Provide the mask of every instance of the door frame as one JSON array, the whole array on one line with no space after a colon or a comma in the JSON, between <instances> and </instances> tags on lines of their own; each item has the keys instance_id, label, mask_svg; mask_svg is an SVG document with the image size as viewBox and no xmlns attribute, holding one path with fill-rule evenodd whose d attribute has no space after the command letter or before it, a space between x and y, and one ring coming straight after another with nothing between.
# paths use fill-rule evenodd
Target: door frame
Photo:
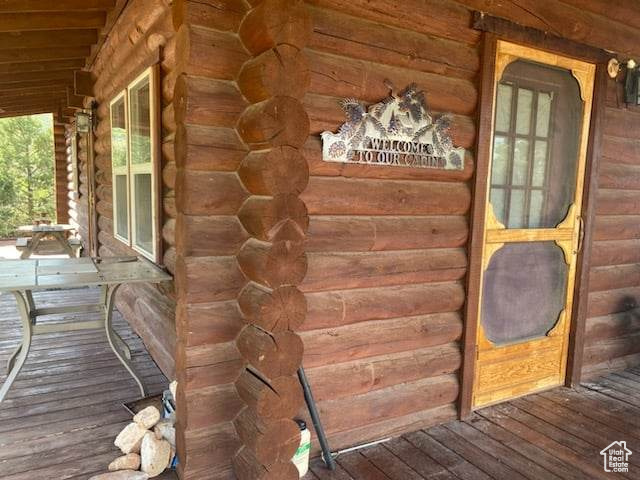
<instances>
[{"instance_id":1,"label":"door frame","mask_svg":"<svg viewBox=\"0 0 640 480\"><path fill-rule=\"evenodd\" d=\"M460 392L458 404L459 417L465 419L471 414L476 357L477 321L479 310L480 291L485 224L488 169L490 163L492 126L495 95L494 75L498 39L590 62L596 64L591 115L586 158L582 206L582 216L584 220L584 234L583 247L577 258L573 303L565 381L565 385L572 386L579 384L581 378L584 330L587 311L588 279L596 201L598 162L600 156L607 82L606 63L614 54L558 37L527 27L523 27L502 19L476 12L474 19L474 28L483 31L482 41L477 123L476 166L473 182L473 202L470 214L470 229L468 245L469 263L467 278L467 298L464 315L465 319L462 342L462 363L460 371Z\"/></svg>"}]
</instances>

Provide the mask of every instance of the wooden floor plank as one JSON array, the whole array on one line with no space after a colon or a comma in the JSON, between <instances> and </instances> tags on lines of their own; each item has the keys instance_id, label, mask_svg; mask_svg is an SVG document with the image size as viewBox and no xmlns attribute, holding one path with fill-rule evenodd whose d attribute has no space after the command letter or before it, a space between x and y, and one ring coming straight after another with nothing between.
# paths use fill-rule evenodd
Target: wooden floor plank
<instances>
[{"instance_id":1,"label":"wooden floor plank","mask_svg":"<svg viewBox=\"0 0 640 480\"><path fill-rule=\"evenodd\" d=\"M491 478L489 476L469 462L451 450L442 445L436 440L423 431L419 431L404 436L409 442L439 463L453 473L462 480L486 480Z\"/></svg>"},{"instance_id":2,"label":"wooden floor plank","mask_svg":"<svg viewBox=\"0 0 640 480\"><path fill-rule=\"evenodd\" d=\"M355 451L338 457L337 460L340 465L355 480L392 480L384 472L377 467L359 452Z\"/></svg>"},{"instance_id":3,"label":"wooden floor plank","mask_svg":"<svg viewBox=\"0 0 640 480\"><path fill-rule=\"evenodd\" d=\"M501 425L497 424L486 419L477 414L466 420L470 425L489 436L495 440L509 447L535 462L542 467L553 472L556 475L564 479L571 480L584 480L584 474L570 467L566 463L539 446L522 437L517 435Z\"/></svg>"},{"instance_id":4,"label":"wooden floor plank","mask_svg":"<svg viewBox=\"0 0 640 480\"><path fill-rule=\"evenodd\" d=\"M469 424L464 422L452 422L444 426L461 437L466 439L478 448L499 461L503 462L521 475L531 480L537 480L541 479L552 480L560 480L561 477L544 468L529 458L521 454L517 451L495 440Z\"/></svg>"},{"instance_id":5,"label":"wooden floor plank","mask_svg":"<svg viewBox=\"0 0 640 480\"><path fill-rule=\"evenodd\" d=\"M324 463L321 459L317 458L318 459L313 459L310 463L310 469L316 477L320 480L353 480L353 477L344 470L340 464L336 463L336 469L332 471L327 468Z\"/></svg>"},{"instance_id":6,"label":"wooden floor plank","mask_svg":"<svg viewBox=\"0 0 640 480\"><path fill-rule=\"evenodd\" d=\"M397 437L385 443L384 447L388 449L423 477L430 480L451 480L457 478L454 474L420 450L414 446L402 437Z\"/></svg>"},{"instance_id":7,"label":"wooden floor plank","mask_svg":"<svg viewBox=\"0 0 640 480\"><path fill-rule=\"evenodd\" d=\"M121 453L113 444L114 438L132 418L121 404L139 398L139 391L134 381L112 352L103 331L60 332L36 336L24 367L0 408L0 477L4 480L56 480L65 479L84 480L97 473L104 473L108 464ZM119 312L114 312L114 328L131 349L133 362L149 391L155 394L166 388L168 383L145 349L141 340L130 328ZM13 299L3 294L0 298L0 316L4 326L0 333L0 383L6 378L6 362L21 338L20 323ZM86 303L97 300L99 295L97 288L36 293L36 306ZM39 318L39 324L54 323L64 320L99 318L99 314L70 315L53 315ZM175 472L168 472L157 478L173 480L177 478Z\"/></svg>"},{"instance_id":8,"label":"wooden floor plank","mask_svg":"<svg viewBox=\"0 0 640 480\"><path fill-rule=\"evenodd\" d=\"M588 462L580 455L570 448L564 445L533 428L513 418L502 409L497 407L490 407L480 411L479 414L491 421L497 424L519 436L528 442L534 444L560 460L567 463L570 467L583 472L583 479L585 474L593 478L597 478L606 479L607 477L601 466L595 466Z\"/></svg>"},{"instance_id":9,"label":"wooden floor plank","mask_svg":"<svg viewBox=\"0 0 640 480\"><path fill-rule=\"evenodd\" d=\"M389 450L379 444L362 450L361 453L380 469L384 471L387 476L393 480L421 480L424 478L416 472L409 466L397 457Z\"/></svg>"}]
</instances>

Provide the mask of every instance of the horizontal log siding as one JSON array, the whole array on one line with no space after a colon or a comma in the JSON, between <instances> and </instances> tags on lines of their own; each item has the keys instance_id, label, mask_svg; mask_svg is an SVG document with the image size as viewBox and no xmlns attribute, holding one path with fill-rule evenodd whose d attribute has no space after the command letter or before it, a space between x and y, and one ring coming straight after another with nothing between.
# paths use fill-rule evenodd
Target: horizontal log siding
<instances>
[{"instance_id":1,"label":"horizontal log siding","mask_svg":"<svg viewBox=\"0 0 640 480\"><path fill-rule=\"evenodd\" d=\"M590 275L590 290L588 314L586 329L583 372L585 377L592 377L603 371L634 365L640 362L640 273L640 135L636 126L640 125L640 110L636 107L624 107L622 85L611 80L608 86L602 156L600 160L594 239Z\"/></svg>"},{"instance_id":2,"label":"horizontal log siding","mask_svg":"<svg viewBox=\"0 0 640 480\"><path fill-rule=\"evenodd\" d=\"M98 215L98 228L99 254L104 256L137 254L113 237L112 191L109 103L125 86L130 79L148 65L148 59L157 48L161 48L161 76L163 88L175 66L174 45L174 33L170 9L163 0L135 0L126 7L97 56L91 72L96 77L95 94L98 105L98 121L95 138L96 190L96 208ZM153 358L168 378L174 378L174 353L176 341L175 314L175 300L171 287L138 284L122 286L117 296L117 306L127 320L141 337ZM175 267L174 250L175 241L171 226L174 222L175 212L166 206L173 204L174 188L171 172L175 170L173 159L167 146L173 143L175 128L170 115L163 114L161 140L163 144L162 153L163 198L159 206L165 227L161 233L164 240L164 264L172 274ZM88 239L86 158L85 148L82 144L80 148L80 194L75 221L80 224L80 231L84 239ZM172 97L163 96L161 106L163 113L172 111Z\"/></svg>"},{"instance_id":3,"label":"horizontal log siding","mask_svg":"<svg viewBox=\"0 0 640 480\"><path fill-rule=\"evenodd\" d=\"M439 2L438 11L446 10L452 15L432 16L423 22L396 19L389 7L379 11L364 2L308 1L315 27L306 52L311 70L310 88L303 101L311 121L311 135L304 148L310 171L309 185L301 195L311 217L306 245L308 270L300 289L305 293L309 312L300 332L305 344L304 362L332 448L340 448L437 423L453 417L459 388L458 371L461 361L460 341L463 323L461 310L465 299L464 281L467 267L468 215L471 201L470 182L474 170L475 114L477 99L476 75L479 67L478 34L469 28L470 13L450 1ZM325 130L335 131L345 120L338 101L349 96L374 104L389 93L382 80L389 78L398 90L415 81L427 93L427 101L434 112L452 112L454 141L469 150L464 171L450 171L341 164L322 162L320 133Z\"/></svg>"}]
</instances>

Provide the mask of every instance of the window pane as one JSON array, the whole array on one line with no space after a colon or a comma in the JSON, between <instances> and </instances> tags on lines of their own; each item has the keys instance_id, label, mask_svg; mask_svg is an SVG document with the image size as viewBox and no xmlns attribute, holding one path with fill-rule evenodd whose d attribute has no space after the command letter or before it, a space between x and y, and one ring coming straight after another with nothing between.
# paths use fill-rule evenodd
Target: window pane
<instances>
[{"instance_id":1,"label":"window pane","mask_svg":"<svg viewBox=\"0 0 640 480\"><path fill-rule=\"evenodd\" d=\"M504 205L505 193L504 189L493 187L492 186L490 194L490 202L493 208L494 213L496 218L500 219L504 218Z\"/></svg>"},{"instance_id":2,"label":"window pane","mask_svg":"<svg viewBox=\"0 0 640 480\"><path fill-rule=\"evenodd\" d=\"M533 190L531 192L529 214L529 228L539 228L541 225L542 216L543 196L543 191L539 190Z\"/></svg>"},{"instance_id":3,"label":"window pane","mask_svg":"<svg viewBox=\"0 0 640 480\"><path fill-rule=\"evenodd\" d=\"M525 135L530 133L530 125L532 106L533 93L531 90L519 88L518 91L517 110L516 119L516 133Z\"/></svg>"},{"instance_id":4,"label":"window pane","mask_svg":"<svg viewBox=\"0 0 640 480\"><path fill-rule=\"evenodd\" d=\"M515 144L514 155L514 159L512 179L512 185L525 185L527 179L528 171L529 141L524 139L517 139Z\"/></svg>"},{"instance_id":5,"label":"window pane","mask_svg":"<svg viewBox=\"0 0 640 480\"><path fill-rule=\"evenodd\" d=\"M532 179L531 184L536 187L540 187L544 186L545 182L545 176L547 160L547 141L536 141L535 144L534 161Z\"/></svg>"},{"instance_id":6,"label":"window pane","mask_svg":"<svg viewBox=\"0 0 640 480\"><path fill-rule=\"evenodd\" d=\"M127 239L129 238L128 223L128 216L127 199L128 195L127 182L127 175L115 175L115 189L116 197L115 195L116 206L115 210L116 218L116 233L121 237Z\"/></svg>"},{"instance_id":7,"label":"window pane","mask_svg":"<svg viewBox=\"0 0 640 480\"><path fill-rule=\"evenodd\" d=\"M521 190L512 190L511 192L509 209L508 216L508 228L524 228L524 192Z\"/></svg>"},{"instance_id":8,"label":"window pane","mask_svg":"<svg viewBox=\"0 0 640 480\"><path fill-rule=\"evenodd\" d=\"M126 166L127 162L127 135L125 117L125 101L123 97L111 105L111 145L112 165L115 167L119 167Z\"/></svg>"},{"instance_id":9,"label":"window pane","mask_svg":"<svg viewBox=\"0 0 640 480\"><path fill-rule=\"evenodd\" d=\"M550 116L552 97L552 93L548 92L540 92L538 95L538 100L536 124L536 135L542 137L547 137L549 132Z\"/></svg>"},{"instance_id":10,"label":"window pane","mask_svg":"<svg viewBox=\"0 0 640 480\"><path fill-rule=\"evenodd\" d=\"M149 253L153 253L153 221L152 198L152 175L148 174L137 174L133 175L134 183L134 195L135 223L134 227L135 231L135 245L140 248Z\"/></svg>"},{"instance_id":11,"label":"window pane","mask_svg":"<svg viewBox=\"0 0 640 480\"><path fill-rule=\"evenodd\" d=\"M491 181L494 184L499 184L503 185L507 183L507 169L509 158L509 145L507 137L496 135L494 140L493 155L493 159Z\"/></svg>"},{"instance_id":12,"label":"window pane","mask_svg":"<svg viewBox=\"0 0 640 480\"><path fill-rule=\"evenodd\" d=\"M503 84L499 84L497 93L496 116L496 131L508 132L510 127L511 109L513 87L511 85Z\"/></svg>"},{"instance_id":13,"label":"window pane","mask_svg":"<svg viewBox=\"0 0 640 480\"><path fill-rule=\"evenodd\" d=\"M132 164L142 164L151 162L151 130L150 121L151 117L150 108L150 91L149 76L145 78L129 89L130 126L131 136L131 160Z\"/></svg>"}]
</instances>

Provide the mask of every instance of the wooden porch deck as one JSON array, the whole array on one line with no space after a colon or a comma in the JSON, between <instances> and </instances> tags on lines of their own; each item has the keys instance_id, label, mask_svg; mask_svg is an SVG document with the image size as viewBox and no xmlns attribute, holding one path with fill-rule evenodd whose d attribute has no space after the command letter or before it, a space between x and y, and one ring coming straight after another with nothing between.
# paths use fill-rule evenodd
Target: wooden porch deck
<instances>
[{"instance_id":1,"label":"wooden porch deck","mask_svg":"<svg viewBox=\"0 0 640 480\"><path fill-rule=\"evenodd\" d=\"M313 462L311 472L304 480L456 480L511 480L604 479L621 478L640 479L640 367L621 372L609 374L576 390L561 388L480 410L464 423L458 421L408 434L376 446L342 455L337 458L338 470L332 473L325 470L317 460ZM630 457L629 472L625 474L605 473L600 452L612 442L624 440L633 453Z\"/></svg>"},{"instance_id":2,"label":"wooden porch deck","mask_svg":"<svg viewBox=\"0 0 640 480\"><path fill-rule=\"evenodd\" d=\"M131 420L121 403L137 399L139 394L135 383L110 349L104 333L96 330L39 335L34 338L32 348L26 363L4 402L0 406L0 477L4 480L55 480L70 479L85 480L96 473L106 472L107 464L120 454L113 444L114 437ZM142 342L117 311L114 316L114 328L130 346L135 365L151 393L159 393L169 384L146 351ZM20 338L20 327L13 295L0 295L0 383L6 378L6 362ZM67 303L84 303L97 301L99 293L97 289L85 289L40 292L35 294L36 303L52 305ZM44 322L60 321L60 316L45 317ZM172 472L160 477L165 480L178 478ZM97 314L84 314L84 319Z\"/></svg>"}]
</instances>

